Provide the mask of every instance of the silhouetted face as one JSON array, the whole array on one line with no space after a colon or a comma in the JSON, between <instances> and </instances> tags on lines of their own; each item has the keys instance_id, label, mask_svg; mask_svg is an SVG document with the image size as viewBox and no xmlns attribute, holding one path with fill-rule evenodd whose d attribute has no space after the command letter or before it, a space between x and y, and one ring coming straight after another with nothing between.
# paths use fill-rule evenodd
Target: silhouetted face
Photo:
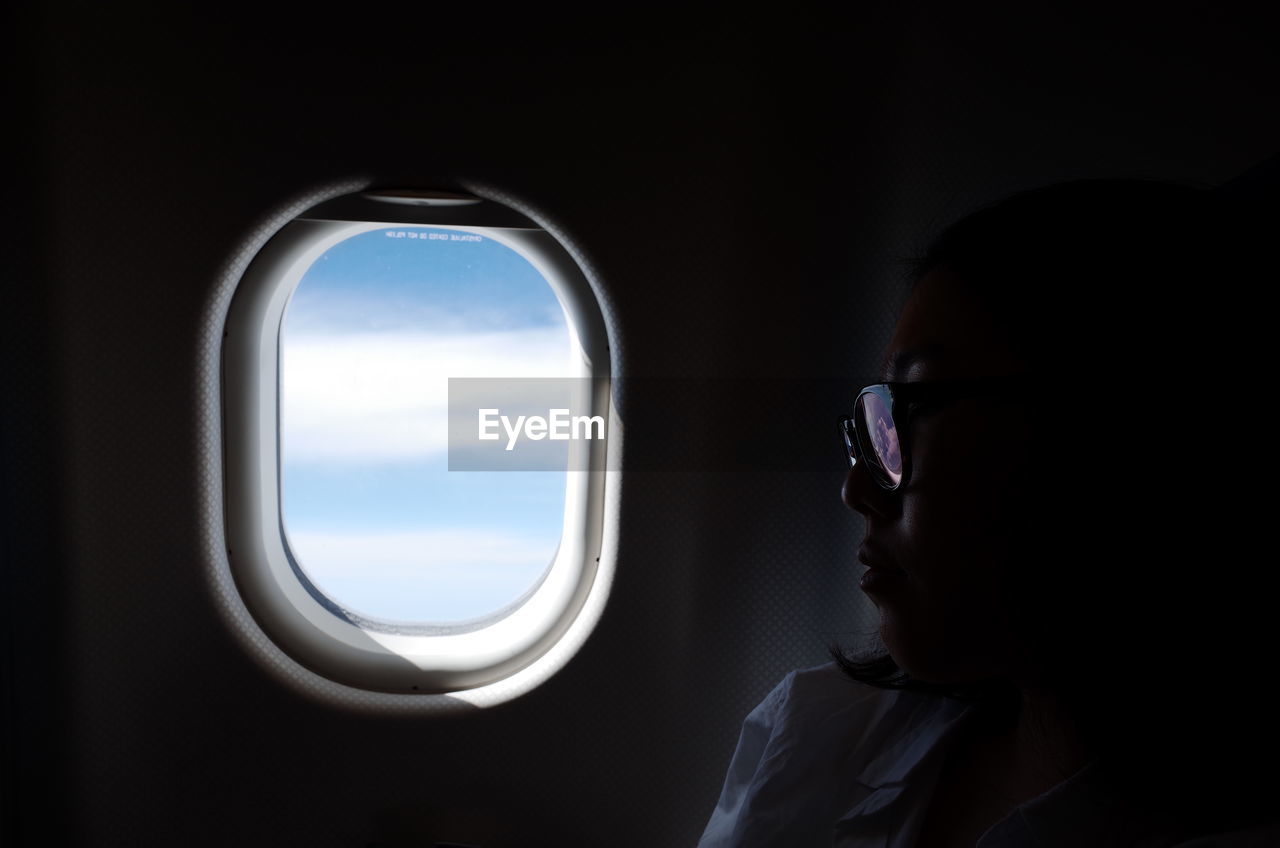
<instances>
[{"instance_id":1,"label":"silhouetted face","mask_svg":"<svg viewBox=\"0 0 1280 848\"><path fill-rule=\"evenodd\" d=\"M896 435L909 458L907 481L892 493L879 487L861 463L850 471L844 487L844 502L865 517L867 531L859 558L870 563L876 578L862 584L881 614L881 634L894 660L917 680L940 683L971 682L1018 672L1022 651L1010 626L1003 598L1005 569L1032 567L1013 548L1012 522L1019 520L1013 509L1027 493L1020 476L1028 471L1028 427L1024 406L1014 397L969 397L897 409ZM942 267L919 281L900 317L886 356L884 381L919 382L1026 373L1027 367L999 336L988 311L963 283Z\"/></svg>"}]
</instances>

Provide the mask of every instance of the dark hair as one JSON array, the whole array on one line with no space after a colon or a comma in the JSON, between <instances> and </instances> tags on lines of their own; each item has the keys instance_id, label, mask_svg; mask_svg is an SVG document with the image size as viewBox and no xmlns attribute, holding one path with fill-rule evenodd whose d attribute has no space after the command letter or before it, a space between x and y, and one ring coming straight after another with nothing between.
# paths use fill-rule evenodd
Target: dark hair
<instances>
[{"instance_id":1,"label":"dark hair","mask_svg":"<svg viewBox=\"0 0 1280 848\"><path fill-rule=\"evenodd\" d=\"M1238 335L1248 282L1262 280L1256 216L1201 188L1138 180L1083 180L1020 193L952 224L913 265L912 283L943 266L989 306L1000 332L1053 390L1036 410L1036 448L1013 539L1025 558L1009 568L1007 600L1047 687L1055 693L1076 723L1113 789L1140 804L1175 813L1192 829L1210 830L1265 815L1275 787L1205 786L1220 774L1244 775L1254 755L1277 756L1274 710L1229 700L1274 666L1266 606L1252 575L1237 571L1206 575L1206 567L1247 562L1253 540L1236 523L1249 517L1229 479L1248 468L1237 428L1240 410L1260 388L1240 379L1250 366L1247 350L1259 340ZM941 687L913 680L887 654L857 655L835 646L831 653L846 675L865 683L1009 705L1016 692L1007 680L980 681L965 687ZM1214 606L1214 592L1232 592L1233 610Z\"/></svg>"}]
</instances>

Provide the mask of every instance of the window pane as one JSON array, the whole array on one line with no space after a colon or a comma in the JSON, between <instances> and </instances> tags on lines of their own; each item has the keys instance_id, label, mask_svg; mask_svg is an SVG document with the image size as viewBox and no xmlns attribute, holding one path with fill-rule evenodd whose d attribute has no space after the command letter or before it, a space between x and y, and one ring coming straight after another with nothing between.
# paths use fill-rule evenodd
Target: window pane
<instances>
[{"instance_id":1,"label":"window pane","mask_svg":"<svg viewBox=\"0 0 1280 848\"><path fill-rule=\"evenodd\" d=\"M318 590L351 612L386 621L448 623L489 615L516 600L536 583L552 561L561 535L566 481L565 472L463 472L446 470L448 381L449 377L561 377L571 375L569 335L564 313L546 280L517 252L485 236L431 227L398 227L362 233L336 244L307 270L286 309L281 334L281 500L287 539L300 567Z\"/></svg>"}]
</instances>

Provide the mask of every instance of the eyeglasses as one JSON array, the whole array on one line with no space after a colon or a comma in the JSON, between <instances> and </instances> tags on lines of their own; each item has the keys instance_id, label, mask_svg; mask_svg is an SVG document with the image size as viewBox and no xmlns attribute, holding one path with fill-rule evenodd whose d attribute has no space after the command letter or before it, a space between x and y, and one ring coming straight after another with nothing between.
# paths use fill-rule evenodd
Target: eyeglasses
<instances>
[{"instance_id":1,"label":"eyeglasses","mask_svg":"<svg viewBox=\"0 0 1280 848\"><path fill-rule=\"evenodd\" d=\"M909 475L909 452L904 438L907 431L907 413L909 408L943 403L970 396L1022 394L1036 387L1025 373L963 380L879 383L862 388L856 399L854 415L840 418L837 425L851 469L861 460L877 483L885 490L894 491L901 487Z\"/></svg>"}]
</instances>

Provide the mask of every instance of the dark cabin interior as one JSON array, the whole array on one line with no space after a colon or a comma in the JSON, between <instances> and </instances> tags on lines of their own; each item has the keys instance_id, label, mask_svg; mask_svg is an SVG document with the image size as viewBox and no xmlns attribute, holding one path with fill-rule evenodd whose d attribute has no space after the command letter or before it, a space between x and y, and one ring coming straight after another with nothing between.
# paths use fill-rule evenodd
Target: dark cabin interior
<instances>
[{"instance_id":1,"label":"dark cabin interior","mask_svg":"<svg viewBox=\"0 0 1280 848\"><path fill-rule=\"evenodd\" d=\"M1280 149L1280 63L1273 20L1223 4L857 4L738 9L236 4L201 7L72 2L7 8L9 184L4 258L3 771L0 841L7 845L693 846L713 807L743 717L788 670L825 661L830 641L867 630L872 612L849 574L862 525L838 499L844 472L827 424L876 364L901 301L900 265L947 221L1014 190L1077 177L1128 175L1216 186ZM602 618L579 652L541 687L495 708L446 717L336 705L287 685L253 658L217 611L207 577L221 537L196 481L219 452L201 439L208 371L200 341L219 276L252 234L307 197L344 183L503 193L581 250L597 277L613 349L618 408L628 425L614 583ZM785 443L783 462L756 455L752 446ZM780 420L752 412L785 407Z\"/></svg>"}]
</instances>

